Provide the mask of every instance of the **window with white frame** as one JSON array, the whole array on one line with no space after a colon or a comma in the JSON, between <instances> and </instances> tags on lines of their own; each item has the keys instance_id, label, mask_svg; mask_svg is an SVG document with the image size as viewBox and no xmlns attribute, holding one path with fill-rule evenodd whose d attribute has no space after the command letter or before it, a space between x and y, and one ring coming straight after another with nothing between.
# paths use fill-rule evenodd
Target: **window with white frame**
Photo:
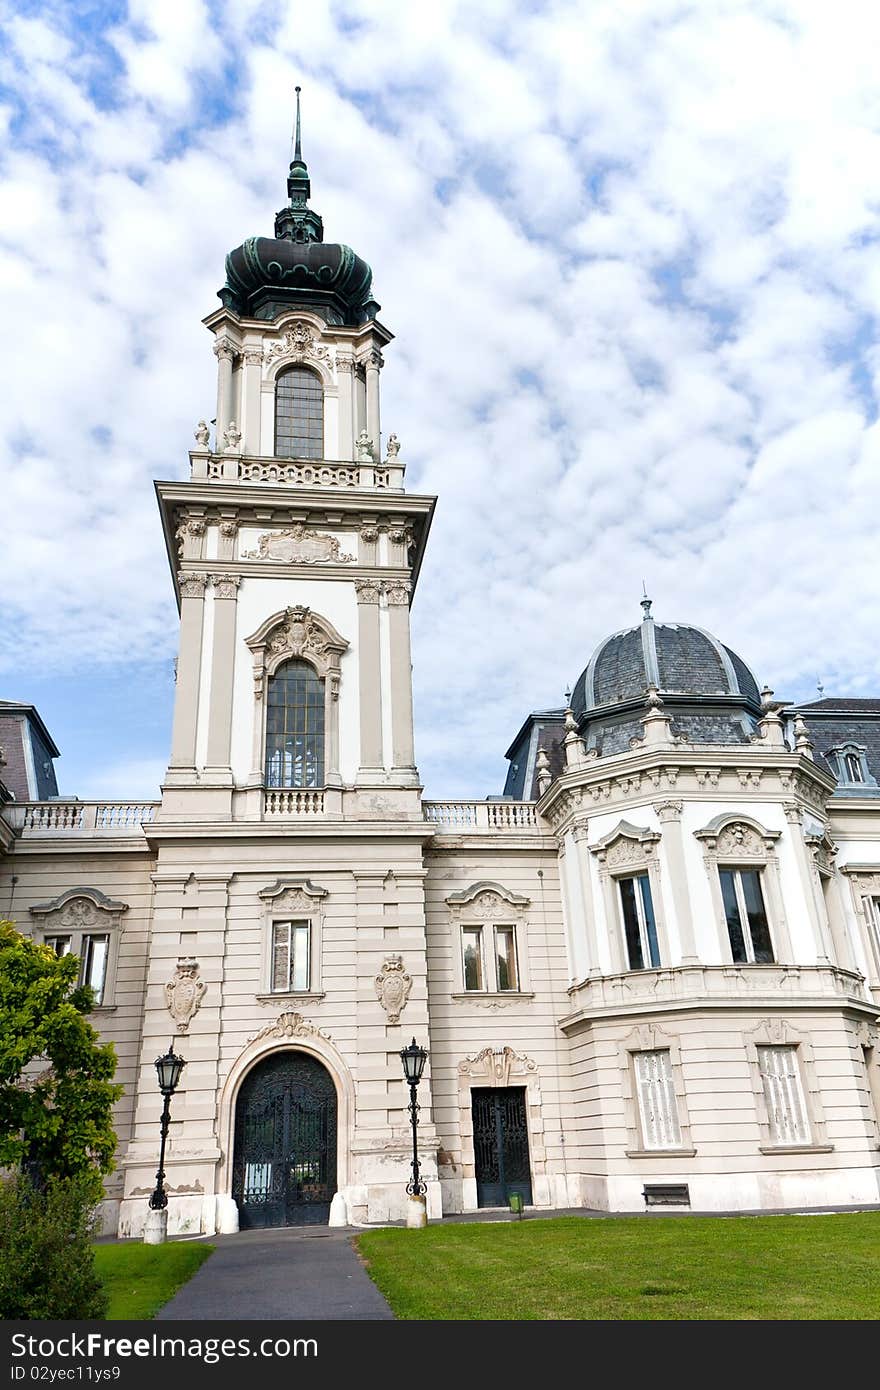
<instances>
[{"instance_id":1,"label":"window with white frame","mask_svg":"<svg viewBox=\"0 0 880 1390\"><path fill-rule=\"evenodd\" d=\"M467 927L462 929L462 945L464 986L466 991L482 991L485 987L485 976L483 956L483 929L479 927Z\"/></svg>"},{"instance_id":2,"label":"window with white frame","mask_svg":"<svg viewBox=\"0 0 880 1390\"><path fill-rule=\"evenodd\" d=\"M271 974L271 988L273 993L308 992L310 988L311 962L311 923L306 921L274 921L272 925Z\"/></svg>"},{"instance_id":3,"label":"window with white frame","mask_svg":"<svg viewBox=\"0 0 880 1390\"><path fill-rule=\"evenodd\" d=\"M864 775L861 757L856 753L845 753L843 760L843 764L846 776L846 780L852 783L864 783Z\"/></svg>"},{"instance_id":4,"label":"window with white frame","mask_svg":"<svg viewBox=\"0 0 880 1390\"><path fill-rule=\"evenodd\" d=\"M723 904L733 961L737 963L774 963L774 956L767 914L761 884L761 870L719 866L719 877Z\"/></svg>"},{"instance_id":5,"label":"window with white frame","mask_svg":"<svg viewBox=\"0 0 880 1390\"><path fill-rule=\"evenodd\" d=\"M516 935L516 928L512 925L462 926L462 961L464 989L469 992L520 992L520 981Z\"/></svg>"},{"instance_id":6,"label":"window with white frame","mask_svg":"<svg viewBox=\"0 0 880 1390\"><path fill-rule=\"evenodd\" d=\"M796 1046L757 1046L758 1063L767 1110L771 1143L780 1147L806 1145L812 1141Z\"/></svg>"},{"instance_id":7,"label":"window with white frame","mask_svg":"<svg viewBox=\"0 0 880 1390\"><path fill-rule=\"evenodd\" d=\"M644 1149L681 1148L682 1138L669 1049L635 1052L633 1057L639 1113Z\"/></svg>"},{"instance_id":8,"label":"window with white frame","mask_svg":"<svg viewBox=\"0 0 880 1390\"><path fill-rule=\"evenodd\" d=\"M71 954L79 955L80 961L78 981L79 986L89 986L93 991L95 1005L101 1005L104 1000L110 944L110 935L103 933L84 933L74 938L71 934L48 935L44 937L44 942L58 958Z\"/></svg>"},{"instance_id":9,"label":"window with white frame","mask_svg":"<svg viewBox=\"0 0 880 1390\"><path fill-rule=\"evenodd\" d=\"M661 962L649 875L646 873L617 879L620 899L628 969L634 970L660 967Z\"/></svg>"},{"instance_id":10,"label":"window with white frame","mask_svg":"<svg viewBox=\"0 0 880 1390\"><path fill-rule=\"evenodd\" d=\"M880 962L880 897L874 896L866 901L868 921L878 962Z\"/></svg>"}]
</instances>

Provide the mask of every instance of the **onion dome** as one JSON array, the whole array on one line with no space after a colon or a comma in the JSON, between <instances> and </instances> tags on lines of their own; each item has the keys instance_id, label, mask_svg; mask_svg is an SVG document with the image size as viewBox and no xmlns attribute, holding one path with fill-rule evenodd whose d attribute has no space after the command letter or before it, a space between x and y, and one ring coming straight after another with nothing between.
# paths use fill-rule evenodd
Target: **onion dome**
<instances>
[{"instance_id":1,"label":"onion dome","mask_svg":"<svg viewBox=\"0 0 880 1390\"><path fill-rule=\"evenodd\" d=\"M656 622L651 615L651 599L642 599L643 618L640 624L613 634L600 643L574 686L571 705L587 744L605 753L623 750L630 736L638 736L646 689L654 685L659 691L678 732L695 742L718 743L747 742L761 716L761 701L756 679L742 658L705 630L689 624Z\"/></svg>"},{"instance_id":2,"label":"onion dome","mask_svg":"<svg viewBox=\"0 0 880 1390\"><path fill-rule=\"evenodd\" d=\"M295 147L287 179L289 202L276 216L274 238L250 237L226 257L226 284L218 293L224 306L241 316L270 320L291 306L313 309L329 324L357 326L375 317L380 307L372 297L370 266L345 244L323 242L323 219L307 205L311 190L307 166L301 151L300 87L296 87L297 99Z\"/></svg>"}]
</instances>

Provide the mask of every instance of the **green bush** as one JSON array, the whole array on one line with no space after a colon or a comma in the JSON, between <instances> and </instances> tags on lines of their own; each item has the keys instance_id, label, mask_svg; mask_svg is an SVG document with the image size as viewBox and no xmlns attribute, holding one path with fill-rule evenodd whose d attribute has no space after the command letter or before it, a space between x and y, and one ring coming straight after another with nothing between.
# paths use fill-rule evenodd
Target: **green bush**
<instances>
[{"instance_id":1,"label":"green bush","mask_svg":"<svg viewBox=\"0 0 880 1390\"><path fill-rule=\"evenodd\" d=\"M53 1178L41 1189L27 1177L21 1174L6 1177L0 1184L0 1319L103 1319L109 1302L96 1272L91 1244L95 1225L93 1188L88 1178Z\"/></svg>"}]
</instances>

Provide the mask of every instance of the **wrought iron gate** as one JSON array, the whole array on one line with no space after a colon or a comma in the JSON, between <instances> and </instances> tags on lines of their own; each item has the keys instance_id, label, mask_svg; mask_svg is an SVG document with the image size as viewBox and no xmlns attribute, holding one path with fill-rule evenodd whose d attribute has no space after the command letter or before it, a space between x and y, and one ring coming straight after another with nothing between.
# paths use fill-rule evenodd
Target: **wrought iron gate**
<instances>
[{"instance_id":1,"label":"wrought iron gate","mask_svg":"<svg viewBox=\"0 0 880 1390\"><path fill-rule=\"evenodd\" d=\"M236 1109L232 1195L238 1203L241 1228L325 1223L329 1220L330 1202L336 1190L337 1103L335 1087L327 1070L310 1055L287 1050L273 1055L250 1071L239 1092Z\"/></svg>"},{"instance_id":2,"label":"wrought iron gate","mask_svg":"<svg viewBox=\"0 0 880 1390\"><path fill-rule=\"evenodd\" d=\"M472 1104L477 1200L480 1207L507 1206L511 1194L520 1194L527 1205L532 1202L531 1176L529 1158L525 1088L474 1088L472 1092Z\"/></svg>"}]
</instances>

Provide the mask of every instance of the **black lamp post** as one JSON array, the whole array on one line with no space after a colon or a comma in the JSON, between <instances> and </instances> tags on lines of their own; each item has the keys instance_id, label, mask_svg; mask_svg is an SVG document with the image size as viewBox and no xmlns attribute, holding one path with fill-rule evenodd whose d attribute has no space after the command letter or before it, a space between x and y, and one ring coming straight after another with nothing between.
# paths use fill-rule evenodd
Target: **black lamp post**
<instances>
[{"instance_id":1,"label":"black lamp post","mask_svg":"<svg viewBox=\"0 0 880 1390\"><path fill-rule=\"evenodd\" d=\"M414 1197L425 1196L428 1187L420 1178L417 1145L417 1133L419 1106L416 1098L418 1086L421 1080L428 1055L427 1050L419 1046L413 1037L411 1044L400 1052L406 1081L410 1088L410 1097L409 1112L411 1117L413 1141L412 1177L407 1186L407 1193Z\"/></svg>"},{"instance_id":2,"label":"black lamp post","mask_svg":"<svg viewBox=\"0 0 880 1390\"><path fill-rule=\"evenodd\" d=\"M164 1210L167 1206L168 1200L164 1185L165 1174L164 1167L166 1141L170 1125L170 1100L178 1086L183 1069L186 1064L185 1060L173 1052L173 1039L167 1053L155 1061L159 1087L164 1099L161 1121L161 1138L159 1167L156 1177L156 1187L149 1200L149 1207L154 1210Z\"/></svg>"}]
</instances>

